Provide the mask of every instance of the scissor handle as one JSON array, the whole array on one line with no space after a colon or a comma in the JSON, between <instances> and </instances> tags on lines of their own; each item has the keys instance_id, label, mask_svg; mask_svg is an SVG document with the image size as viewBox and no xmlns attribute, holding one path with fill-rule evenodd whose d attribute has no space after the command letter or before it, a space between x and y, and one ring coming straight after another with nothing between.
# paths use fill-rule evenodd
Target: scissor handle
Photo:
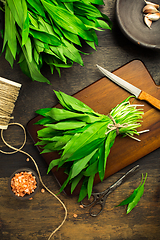
<instances>
[{"instance_id":1,"label":"scissor handle","mask_svg":"<svg viewBox=\"0 0 160 240\"><path fill-rule=\"evenodd\" d=\"M109 193L107 194L105 194L105 195L101 197L99 201L95 202L95 204L93 204L89 211L90 215L93 217L95 217L99 215L103 210L105 205L106 199L108 197ZM97 213L94 213L94 209L97 208L95 207L99 205L100 206L100 210L97 211Z\"/></svg>"},{"instance_id":2,"label":"scissor handle","mask_svg":"<svg viewBox=\"0 0 160 240\"><path fill-rule=\"evenodd\" d=\"M97 200L98 199L102 196L102 193L92 193L91 196L93 199L90 203L86 204L82 201L84 201L84 198L81 202L81 205L84 207L88 207L94 204Z\"/></svg>"}]
</instances>

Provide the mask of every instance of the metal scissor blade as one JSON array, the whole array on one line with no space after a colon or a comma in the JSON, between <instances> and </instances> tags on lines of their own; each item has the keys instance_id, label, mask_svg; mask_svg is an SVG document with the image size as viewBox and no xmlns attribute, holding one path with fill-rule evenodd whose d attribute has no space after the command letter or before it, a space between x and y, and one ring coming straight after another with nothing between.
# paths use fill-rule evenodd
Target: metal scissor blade
<instances>
[{"instance_id":1,"label":"metal scissor blade","mask_svg":"<svg viewBox=\"0 0 160 240\"><path fill-rule=\"evenodd\" d=\"M128 82L119 77L105 69L98 65L96 65L101 72L107 77L115 83L129 92L138 98L138 97L142 91L142 90L134 86Z\"/></svg>"},{"instance_id":2,"label":"metal scissor blade","mask_svg":"<svg viewBox=\"0 0 160 240\"><path fill-rule=\"evenodd\" d=\"M139 167L139 165L137 165L128 171L118 180L112 185L110 186L110 190L113 191L118 187L125 181L128 176L129 175L136 171Z\"/></svg>"}]
</instances>

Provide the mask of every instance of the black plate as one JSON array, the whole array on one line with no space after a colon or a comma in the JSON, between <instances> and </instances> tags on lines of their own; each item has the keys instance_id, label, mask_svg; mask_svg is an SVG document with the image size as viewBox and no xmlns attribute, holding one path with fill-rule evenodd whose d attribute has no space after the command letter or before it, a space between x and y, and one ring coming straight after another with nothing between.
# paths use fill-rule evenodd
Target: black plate
<instances>
[{"instance_id":1,"label":"black plate","mask_svg":"<svg viewBox=\"0 0 160 240\"><path fill-rule=\"evenodd\" d=\"M16 170L10 177L8 183L9 190L12 196L13 196L17 199L22 200L27 200L31 198L38 192L39 186L39 179L37 174L36 173L36 172L29 168L23 168ZM14 194L13 190L12 192L11 183L11 179L16 175L14 174L19 173L22 172L31 172L33 176L35 176L37 184L37 186L34 192L29 195L26 194L24 197L20 197Z\"/></svg>"},{"instance_id":2,"label":"black plate","mask_svg":"<svg viewBox=\"0 0 160 240\"><path fill-rule=\"evenodd\" d=\"M130 40L139 45L150 48L160 49L160 19L157 21L152 23L151 28L150 30L145 24L144 21L144 15L142 12L143 7L146 5L144 1L145 0L117 0L116 5L116 13L119 24L122 31ZM160 0L156 0L152 1L148 0L148 1L159 4L160 6Z\"/></svg>"}]
</instances>

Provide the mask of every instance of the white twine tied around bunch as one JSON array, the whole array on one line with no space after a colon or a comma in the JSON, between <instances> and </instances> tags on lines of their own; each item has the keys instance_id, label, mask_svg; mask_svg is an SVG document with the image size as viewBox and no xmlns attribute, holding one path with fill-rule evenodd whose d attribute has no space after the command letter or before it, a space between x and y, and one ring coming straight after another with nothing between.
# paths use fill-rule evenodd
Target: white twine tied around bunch
<instances>
[{"instance_id":1,"label":"white twine tied around bunch","mask_svg":"<svg viewBox=\"0 0 160 240\"><path fill-rule=\"evenodd\" d=\"M105 133L106 135L110 132L114 130L116 130L117 135L119 135L119 129L124 127L124 128L128 126L128 124L126 123L121 124L117 123L116 122L112 115L110 114L108 114L108 116L112 121L114 123L108 124L107 128L110 129ZM143 130L136 133L140 134L145 133L149 131L149 129L145 129L147 130ZM133 139L137 141L141 141L141 140L128 134L125 135L127 135Z\"/></svg>"},{"instance_id":2,"label":"white twine tied around bunch","mask_svg":"<svg viewBox=\"0 0 160 240\"><path fill-rule=\"evenodd\" d=\"M24 126L19 123L9 123L10 119L14 119L11 115L14 109L16 100L17 100L21 86L21 84L5 79L0 77L0 120L1 138L4 144L8 147L15 151L9 152L7 152L0 150L1 153L6 154L13 154L19 152L20 152L28 156L33 162L37 171L39 178L40 181L43 187L60 202L63 207L65 211L65 215L63 220L59 226L51 233L48 239L49 240L50 240L53 235L60 229L66 220L67 216L67 209L64 203L58 198L56 194L49 190L47 186L43 183L41 175L37 164L33 157L28 153L22 150L26 143L26 131L24 127ZM23 129L24 135L24 141L21 147L20 148L16 148L7 143L4 138L3 134L3 130L7 129L9 125L15 125L19 126Z\"/></svg>"},{"instance_id":3,"label":"white twine tied around bunch","mask_svg":"<svg viewBox=\"0 0 160 240\"><path fill-rule=\"evenodd\" d=\"M107 136L108 133L114 130L116 130L117 136L119 133L119 128L126 127L129 125L126 123L122 124L116 123L115 119L111 116L113 115L108 114L108 116L112 121L113 123L112 124L108 124L107 128L110 129L105 133Z\"/></svg>"}]
</instances>

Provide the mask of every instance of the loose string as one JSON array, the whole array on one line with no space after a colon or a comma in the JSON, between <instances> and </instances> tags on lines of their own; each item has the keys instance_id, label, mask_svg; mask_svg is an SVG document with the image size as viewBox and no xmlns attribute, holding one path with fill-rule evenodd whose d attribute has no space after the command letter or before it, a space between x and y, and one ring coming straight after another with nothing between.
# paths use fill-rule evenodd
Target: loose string
<instances>
[{"instance_id":1,"label":"loose string","mask_svg":"<svg viewBox=\"0 0 160 240\"><path fill-rule=\"evenodd\" d=\"M58 198L56 194L55 194L50 190L48 188L43 182L38 166L36 162L32 156L26 152L22 150L21 150L24 146L26 143L26 131L24 127L24 126L19 123L10 123L7 125L16 125L20 126L23 130L24 134L24 141L21 147L18 149L12 146L5 141L3 134L3 128L1 131L1 137L4 144L11 149L15 150L11 152L7 152L0 150L1 153L6 154L13 154L17 152L20 152L28 156L33 162L37 171L39 178L40 181L43 187L52 195L60 202L63 207L65 211L65 215L63 220L59 226L51 233L48 239L49 240L50 240L53 235L60 229L65 222L67 217L67 209L65 205L60 199L61 198Z\"/></svg>"}]
</instances>

